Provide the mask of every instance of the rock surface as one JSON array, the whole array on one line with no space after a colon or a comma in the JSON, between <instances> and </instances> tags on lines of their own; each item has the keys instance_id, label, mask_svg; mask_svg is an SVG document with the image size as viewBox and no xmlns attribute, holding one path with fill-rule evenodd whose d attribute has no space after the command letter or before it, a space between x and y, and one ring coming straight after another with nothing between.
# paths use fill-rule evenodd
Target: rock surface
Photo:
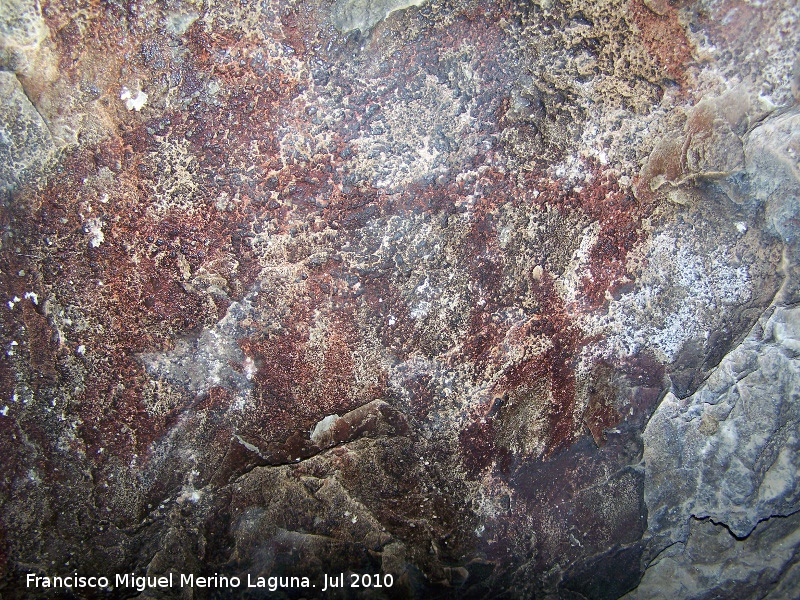
<instances>
[{"instance_id":1,"label":"rock surface","mask_svg":"<svg viewBox=\"0 0 800 600\"><path fill-rule=\"evenodd\" d=\"M32 176L45 163L54 150L51 137L45 122L26 96L24 91L14 73L0 72L0 104L2 129L0 130L0 192L5 194L17 187L21 179Z\"/></svg>"},{"instance_id":2,"label":"rock surface","mask_svg":"<svg viewBox=\"0 0 800 600\"><path fill-rule=\"evenodd\" d=\"M777 308L771 316L765 315L745 341L726 356L698 391L682 401L669 392L652 416L644 432L645 496L649 518L648 535L653 536L653 544L666 555L651 566L643 587L632 596L652 594L652 586L677 585L675 592L682 597L705 597L713 593L732 593L732 585L751 585L753 598L764 592L764 585L749 579L760 576L772 582L781 580L784 570L792 566L797 547L794 517L800 510L800 492L797 481L799 455L797 446L800 417L798 410L800 331L800 309ZM786 535L791 539L770 542L785 551L783 555L765 551L771 558L759 565L739 565L743 558L710 559L714 545L721 543L720 554L762 555L757 548L767 540ZM694 575L697 563L707 564L712 571ZM720 577L720 571L728 566L736 573Z\"/></svg>"},{"instance_id":3,"label":"rock surface","mask_svg":"<svg viewBox=\"0 0 800 600\"><path fill-rule=\"evenodd\" d=\"M26 588L27 576L68 575L307 577L317 588L281 588L276 598L361 597L355 589L322 594L323 578L343 572L394 577L391 589L371 589L363 598L549 598L793 598L800 580L798 485L800 230L799 7L791 1L454 1L80 2L7 1L0 8L0 294L0 339L5 357L0 366L0 594L5 598L57 597L62 591ZM254 597L246 588L144 589L146 598ZM73 598L134 597L136 586L116 583L114 590L74 589Z\"/></svg>"}]
</instances>

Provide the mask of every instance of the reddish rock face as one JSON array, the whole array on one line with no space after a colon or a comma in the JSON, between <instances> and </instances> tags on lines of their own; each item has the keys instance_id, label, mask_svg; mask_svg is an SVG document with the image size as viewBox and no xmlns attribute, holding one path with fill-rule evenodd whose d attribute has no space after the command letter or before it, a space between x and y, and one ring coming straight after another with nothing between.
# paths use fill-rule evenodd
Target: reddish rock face
<instances>
[{"instance_id":1,"label":"reddish rock face","mask_svg":"<svg viewBox=\"0 0 800 600\"><path fill-rule=\"evenodd\" d=\"M87 573L212 573L322 577L340 571L394 574L398 595L617 597L638 583L646 553L641 431L669 385L689 393L758 316L779 285L780 244L760 229L739 236L734 221L756 222L711 185L694 189L690 219L715 236L690 233L681 209L649 182L656 158L634 195L640 167L656 142L650 132L678 120L657 105L671 85L691 97L692 44L686 32L690 10L674 3L433 3L394 13L367 32L337 32L328 2L195 5L88 6L62 2L43 5L39 18L46 36L17 79L63 146L44 175L10 192L1 209L0 287L8 297L0 337L9 361L0 364L0 390L9 403L0 417L0 448L11 466L0 481L0 576L14 599L28 570L63 564ZM706 278L699 303L692 303L689 286ZM710 345L707 331L734 323ZM681 332L674 315L693 320L695 327Z\"/></svg>"}]
</instances>

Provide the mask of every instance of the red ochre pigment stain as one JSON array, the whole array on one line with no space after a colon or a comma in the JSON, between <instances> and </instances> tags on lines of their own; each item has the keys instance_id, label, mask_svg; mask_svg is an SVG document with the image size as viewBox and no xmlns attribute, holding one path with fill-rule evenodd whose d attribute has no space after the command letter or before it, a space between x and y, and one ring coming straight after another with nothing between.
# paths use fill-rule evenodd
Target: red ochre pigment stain
<instances>
[{"instance_id":1,"label":"red ochre pigment stain","mask_svg":"<svg viewBox=\"0 0 800 600\"><path fill-rule=\"evenodd\" d=\"M394 262L367 268L342 261L341 250L349 236L394 216L468 217L470 229L452 259L484 301L464 313L464 335L454 359L466 364L475 380L491 373L498 398L533 387L544 395L528 394L529 402L549 402L543 412L547 454L572 443L585 424L574 416L576 401L575 359L587 342L576 322L579 315L598 310L625 280L626 254L643 239L641 224L653 207L639 203L597 164L585 165L592 177L577 190L543 171L512 175L495 166L502 147L479 144L458 168L481 170L481 175L468 183L449 174L389 192L352 178L352 158L358 150L358 139L402 89L410 63L435 73L436 66L467 39L476 49L474 67L490 86L471 105L475 136L496 137L509 104L507 94L496 94L512 82L497 59L506 40L496 10L484 27L474 25L484 10L462 15L435 36L419 36L380 66L382 80L400 83L363 93L339 71L314 68L309 54L325 57L323 49L307 42L315 24L294 8L281 15L284 36L281 59L308 61L310 73L298 76L281 69L265 47L230 30L209 31L194 23L180 40L182 58L177 63L132 20L124 41L140 49L129 66L155 78L176 72L171 108L141 122L122 112L118 127L108 139L66 154L58 174L40 191L21 192L17 208L2 209L28 246L50 239L39 258L22 261L3 252L12 273L35 263L42 297L56 288L58 305L79 307L92 327L70 339L70 348L53 345L48 320L28 305L21 313L37 352L29 367L46 385L59 386L64 355L83 343L88 350L79 358L92 382L74 395L72 405L81 422L78 431L94 461L109 455L145 455L151 443L163 437L182 410L213 411L230 404L218 391L197 402L187 397L167 414L152 416L144 404L145 369L136 357L139 353L171 350L175 338L212 326L259 281L264 264L254 240L259 235L297 237L298 243L286 249L298 275L303 270L305 295L294 299L279 335L243 337L238 344L257 367L253 380L252 435L273 438L309 429L324 415L347 411L386 394L386 374L378 372L376 385L355 390L354 357L365 341L358 328L368 322L391 360L400 361L421 353L433 359L450 348L412 318L401 265ZM516 307L521 290L504 273L512 258L498 244L500 209L510 206L518 210L551 210L598 224L598 231L574 304L565 305L547 271L535 278L531 264L523 290L538 307L514 336L521 338L545 337L547 349L506 366L503 345L511 325L493 316ZM93 53L106 52L114 62L116 29L129 18L121 14L87 14L85 23L61 23L54 11L50 19L65 72L72 73ZM477 413L460 435L469 470L477 472L504 450L496 438L503 411L492 417ZM319 124L322 88L349 99L341 120ZM416 378L411 401L416 418L425 419L436 401L424 378ZM307 341L316 310L331 318L324 349L311 356ZM619 418L612 408L592 404L586 422L596 439ZM202 294L190 281L199 270L213 268L222 281L224 295ZM333 258L315 267L300 265L314 248L310 237L327 234ZM92 244L85 228L92 218L103 231L102 243ZM206 91L213 82L221 101L210 100ZM77 26L88 45L79 51ZM684 58L669 55L676 69ZM314 136L324 131L325 143L317 143ZM9 280L9 290L25 286ZM270 434L258 430L269 421Z\"/></svg>"},{"instance_id":2,"label":"red ochre pigment stain","mask_svg":"<svg viewBox=\"0 0 800 600\"><path fill-rule=\"evenodd\" d=\"M561 182L532 177L525 186L511 187L502 176L487 180L486 201L474 209L475 221L465 249L472 281L486 291L483 304L472 309L469 329L464 341L463 355L476 366L476 377L492 369L501 369L493 394L498 400L533 386L538 392L527 395L526 402L544 403L544 453L549 454L572 443L586 425L598 443L603 443L603 430L617 424L621 418L607 400L590 399L584 418L575 418L576 388L575 363L584 346L596 340L586 337L578 324L580 316L602 308L621 285L628 283L625 266L628 253L645 238L641 221L651 214L653 205L640 203L628 192L621 190L614 177L603 172L595 165L590 165L592 182L564 191ZM501 352L492 353L508 337L510 325L496 322L493 316L515 305L514 289L504 289L503 267L508 258L497 246L496 210L509 198L515 203L525 203L539 208L548 207L564 213L576 210L598 225L597 239L588 252L589 258L575 303L567 305L554 287L554 278L545 271L529 288L537 304L537 313L528 318L516 336L530 339L541 335L550 342L544 351L509 366L501 367L507 356ZM491 407L479 409L475 416L478 421L467 426L460 435L467 470L474 473L496 460L503 412L488 416ZM538 190L536 197L531 198L530 189Z\"/></svg>"}]
</instances>

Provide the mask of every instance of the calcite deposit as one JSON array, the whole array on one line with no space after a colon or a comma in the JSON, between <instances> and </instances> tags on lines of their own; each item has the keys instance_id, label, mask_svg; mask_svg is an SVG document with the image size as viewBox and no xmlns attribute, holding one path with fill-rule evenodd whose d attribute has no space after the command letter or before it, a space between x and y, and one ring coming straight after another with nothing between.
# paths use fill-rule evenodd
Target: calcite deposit
<instances>
[{"instance_id":1,"label":"calcite deposit","mask_svg":"<svg viewBox=\"0 0 800 600\"><path fill-rule=\"evenodd\" d=\"M705 0L236 0L5 0L0 6L0 450L0 597L5 598L796 598L800 584L800 364L800 8L795 1Z\"/></svg>"}]
</instances>

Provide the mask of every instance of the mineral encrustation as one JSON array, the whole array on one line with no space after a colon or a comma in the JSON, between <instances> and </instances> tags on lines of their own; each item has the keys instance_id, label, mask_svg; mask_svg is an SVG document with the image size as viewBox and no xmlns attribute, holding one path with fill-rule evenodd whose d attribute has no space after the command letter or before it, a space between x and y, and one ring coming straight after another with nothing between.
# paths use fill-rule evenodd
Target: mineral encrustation
<instances>
[{"instance_id":1,"label":"mineral encrustation","mask_svg":"<svg viewBox=\"0 0 800 600\"><path fill-rule=\"evenodd\" d=\"M0 587L1 598L298 598L796 599L800 585L800 7L791 0L2 0L0 15ZM108 577L108 585L60 586L55 577Z\"/></svg>"}]
</instances>

